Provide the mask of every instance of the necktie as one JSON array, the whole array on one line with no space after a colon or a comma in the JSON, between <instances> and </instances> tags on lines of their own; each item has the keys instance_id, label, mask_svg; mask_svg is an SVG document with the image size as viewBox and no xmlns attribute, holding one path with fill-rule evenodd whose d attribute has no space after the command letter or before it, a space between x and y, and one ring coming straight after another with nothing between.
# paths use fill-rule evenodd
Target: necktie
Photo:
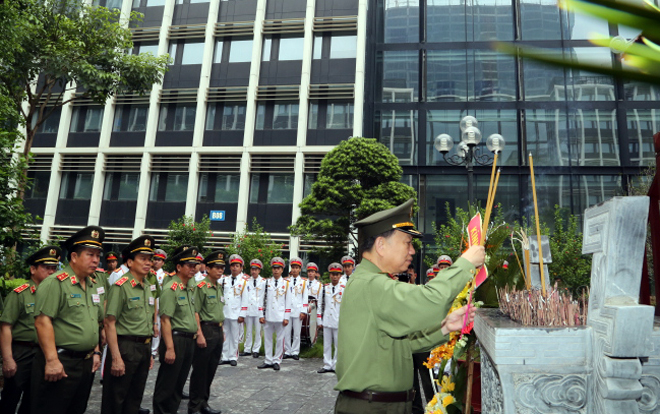
<instances>
[{"instance_id":1,"label":"necktie","mask_svg":"<svg viewBox=\"0 0 660 414\"><path fill-rule=\"evenodd\" d=\"M258 280L254 279L254 286L256 289L256 281Z\"/></svg>"},{"instance_id":2,"label":"necktie","mask_svg":"<svg viewBox=\"0 0 660 414\"><path fill-rule=\"evenodd\" d=\"M278 281L276 278L275 283L275 288L277 288Z\"/></svg>"},{"instance_id":3,"label":"necktie","mask_svg":"<svg viewBox=\"0 0 660 414\"><path fill-rule=\"evenodd\" d=\"M333 286L332 288L332 292L334 295L335 291L335 286Z\"/></svg>"},{"instance_id":4,"label":"necktie","mask_svg":"<svg viewBox=\"0 0 660 414\"><path fill-rule=\"evenodd\" d=\"M297 278L294 278L293 281L294 282L293 285L296 286Z\"/></svg>"},{"instance_id":5,"label":"necktie","mask_svg":"<svg viewBox=\"0 0 660 414\"><path fill-rule=\"evenodd\" d=\"M232 277L232 286L234 286L235 278L236 277Z\"/></svg>"},{"instance_id":6,"label":"necktie","mask_svg":"<svg viewBox=\"0 0 660 414\"><path fill-rule=\"evenodd\" d=\"M348 281L350 277L350 276L347 275L346 277L346 281Z\"/></svg>"}]
</instances>

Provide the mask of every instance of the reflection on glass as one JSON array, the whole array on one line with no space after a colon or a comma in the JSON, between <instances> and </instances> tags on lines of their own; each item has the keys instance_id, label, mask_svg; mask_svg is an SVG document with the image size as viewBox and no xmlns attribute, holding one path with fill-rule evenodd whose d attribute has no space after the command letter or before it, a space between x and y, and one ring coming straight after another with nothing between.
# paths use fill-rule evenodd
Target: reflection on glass
<instances>
[{"instance_id":1,"label":"reflection on glass","mask_svg":"<svg viewBox=\"0 0 660 414\"><path fill-rule=\"evenodd\" d=\"M427 110L426 141L426 165L447 165L444 160L443 156L433 147L435 137L441 134L447 134L451 136L455 144L460 140L460 130L459 121L467 114L466 111L446 110ZM447 154L450 156L454 152Z\"/></svg>"},{"instance_id":2,"label":"reflection on glass","mask_svg":"<svg viewBox=\"0 0 660 414\"><path fill-rule=\"evenodd\" d=\"M181 63L182 65L193 64L202 64L203 60L204 48L204 42L198 42L196 43L186 43L183 47L182 59Z\"/></svg>"},{"instance_id":3,"label":"reflection on glass","mask_svg":"<svg viewBox=\"0 0 660 414\"><path fill-rule=\"evenodd\" d=\"M313 59L321 59L322 57L322 53L323 37L319 35L315 35L314 37L313 52Z\"/></svg>"},{"instance_id":4,"label":"reflection on glass","mask_svg":"<svg viewBox=\"0 0 660 414\"><path fill-rule=\"evenodd\" d=\"M427 30L427 42L462 42L467 41L466 20L466 7L465 2L458 0L427 0L427 16L426 20Z\"/></svg>"},{"instance_id":5,"label":"reflection on glass","mask_svg":"<svg viewBox=\"0 0 660 414\"><path fill-rule=\"evenodd\" d=\"M93 172L64 172L62 178L60 193L59 197L60 199L81 200L90 200L92 191L93 179Z\"/></svg>"},{"instance_id":6,"label":"reflection on glass","mask_svg":"<svg viewBox=\"0 0 660 414\"><path fill-rule=\"evenodd\" d=\"M276 174L270 173L268 179L267 203L272 204L289 204L293 202L294 174Z\"/></svg>"},{"instance_id":7,"label":"reflection on glass","mask_svg":"<svg viewBox=\"0 0 660 414\"><path fill-rule=\"evenodd\" d=\"M420 217L420 224L423 223L425 232L431 232L433 223L438 226L447 222L448 218L454 214L457 206L466 210L468 206L467 175L463 169L459 175L430 175L426 177L425 188L421 193L426 195L424 202L425 210L419 213ZM447 204L449 207L449 215L447 211ZM447 252L448 255L453 252ZM454 254L458 254L457 250Z\"/></svg>"},{"instance_id":8,"label":"reflection on glass","mask_svg":"<svg viewBox=\"0 0 660 414\"><path fill-rule=\"evenodd\" d=\"M398 157L400 165L412 165L417 163L416 158L417 151L415 145L417 138L418 118L417 111L411 110L385 110L376 113L376 126L375 131L378 136L376 138L383 144L388 147L393 154Z\"/></svg>"},{"instance_id":9,"label":"reflection on glass","mask_svg":"<svg viewBox=\"0 0 660 414\"><path fill-rule=\"evenodd\" d=\"M633 101L656 101L660 100L660 86L654 85L633 81L626 81L624 84L625 96L626 100Z\"/></svg>"},{"instance_id":10,"label":"reflection on glass","mask_svg":"<svg viewBox=\"0 0 660 414\"><path fill-rule=\"evenodd\" d=\"M535 170L535 182L537 197L537 202L540 219L540 221L548 225L552 233L555 221L554 218L555 205L562 209L567 213L571 213L571 202L572 194L571 179L570 175L548 175ZM523 179L527 191L523 191L524 201L524 215L530 224L534 216L534 205L532 196L531 179L529 175ZM537 154L534 153L534 165L536 166Z\"/></svg>"},{"instance_id":11,"label":"reflection on glass","mask_svg":"<svg viewBox=\"0 0 660 414\"><path fill-rule=\"evenodd\" d=\"M262 51L262 61L270 61L271 59L271 55L273 39L271 38L264 38L264 41Z\"/></svg>"},{"instance_id":12,"label":"reflection on glass","mask_svg":"<svg viewBox=\"0 0 660 414\"><path fill-rule=\"evenodd\" d=\"M221 127L222 130L244 130L245 128L246 104L225 104L223 110L222 120Z\"/></svg>"},{"instance_id":13,"label":"reflection on glass","mask_svg":"<svg viewBox=\"0 0 660 414\"><path fill-rule=\"evenodd\" d=\"M281 103L274 105L274 109L272 129L296 129L298 120L299 105L291 103Z\"/></svg>"},{"instance_id":14,"label":"reflection on glass","mask_svg":"<svg viewBox=\"0 0 660 414\"><path fill-rule=\"evenodd\" d=\"M148 105L131 105L128 109L123 106L116 106L113 128L113 132L127 131L130 132L139 132L146 131L146 126L148 114ZM128 118L124 119L127 114Z\"/></svg>"},{"instance_id":15,"label":"reflection on glass","mask_svg":"<svg viewBox=\"0 0 660 414\"><path fill-rule=\"evenodd\" d=\"M577 101L615 101L614 83L611 77L590 72L572 69L568 71L569 77L567 81L568 85L568 99L573 99ZM597 47L566 48L565 57L580 63L594 65L607 68L611 68L612 64L612 56L609 48Z\"/></svg>"},{"instance_id":16,"label":"reflection on glass","mask_svg":"<svg viewBox=\"0 0 660 414\"><path fill-rule=\"evenodd\" d=\"M513 57L490 51L475 50L468 53L469 81L470 89L468 99L479 101L511 101L516 99L516 86L515 65Z\"/></svg>"},{"instance_id":17,"label":"reflection on glass","mask_svg":"<svg viewBox=\"0 0 660 414\"><path fill-rule=\"evenodd\" d=\"M229 174L203 173L200 176L200 180L198 196L198 202L234 203L238 202L240 178L240 174ZM212 190L215 193L211 194Z\"/></svg>"},{"instance_id":18,"label":"reflection on glass","mask_svg":"<svg viewBox=\"0 0 660 414\"><path fill-rule=\"evenodd\" d=\"M353 103L335 103L329 102L327 106L326 123L326 129L353 129Z\"/></svg>"},{"instance_id":19,"label":"reflection on glass","mask_svg":"<svg viewBox=\"0 0 660 414\"><path fill-rule=\"evenodd\" d=\"M581 217L584 210L592 206L607 200L615 196L619 196L623 194L623 190L621 184L621 176L597 175L584 175L582 176L572 176L572 182L573 190L572 194L573 202L573 210L575 214Z\"/></svg>"},{"instance_id":20,"label":"reflection on glass","mask_svg":"<svg viewBox=\"0 0 660 414\"><path fill-rule=\"evenodd\" d=\"M187 195L188 173L153 173L151 179L150 194L149 201L182 202L186 200ZM161 184L161 175L166 184L165 191L162 193L158 190ZM164 193L164 198L159 198L159 194L163 194Z\"/></svg>"},{"instance_id":21,"label":"reflection on glass","mask_svg":"<svg viewBox=\"0 0 660 414\"><path fill-rule=\"evenodd\" d=\"M138 47L138 54L149 53L153 54L155 56L159 55L158 54L158 44L140 44Z\"/></svg>"},{"instance_id":22,"label":"reflection on glass","mask_svg":"<svg viewBox=\"0 0 660 414\"><path fill-rule=\"evenodd\" d=\"M634 165L644 166L653 165L655 161L655 154L653 144L653 135L660 130L660 110L656 109L632 109L627 111L627 122L630 163Z\"/></svg>"},{"instance_id":23,"label":"reflection on glass","mask_svg":"<svg viewBox=\"0 0 660 414\"><path fill-rule=\"evenodd\" d=\"M304 42L304 38L300 37L295 37L291 38L281 38L279 44L279 49L278 60L283 61L302 60L304 48L303 49Z\"/></svg>"},{"instance_id":24,"label":"reflection on glass","mask_svg":"<svg viewBox=\"0 0 660 414\"><path fill-rule=\"evenodd\" d=\"M526 101L562 101L566 100L566 87L565 82L564 69L537 62L530 59L523 59L523 75L524 97ZM548 52L548 56L562 57L561 50L553 50Z\"/></svg>"},{"instance_id":25,"label":"reflection on glass","mask_svg":"<svg viewBox=\"0 0 660 414\"><path fill-rule=\"evenodd\" d=\"M146 0L146 5L147 7L158 6L164 6L165 4L165 0Z\"/></svg>"},{"instance_id":26,"label":"reflection on glass","mask_svg":"<svg viewBox=\"0 0 660 414\"><path fill-rule=\"evenodd\" d=\"M45 109L45 114L48 114L52 109L53 111L42 123L38 129L38 133L57 133L58 131L61 114L61 108L57 108L53 110L50 106ZM32 119L32 125L33 127L37 124L38 113L35 112Z\"/></svg>"},{"instance_id":27,"label":"reflection on glass","mask_svg":"<svg viewBox=\"0 0 660 414\"><path fill-rule=\"evenodd\" d=\"M70 132L99 132L101 129L104 107L75 107L73 111L70 127Z\"/></svg>"},{"instance_id":28,"label":"reflection on glass","mask_svg":"<svg viewBox=\"0 0 660 414\"><path fill-rule=\"evenodd\" d=\"M174 131L190 131L194 129L196 106L195 104L169 104L161 107L158 126L158 131L165 131L169 130ZM174 113L174 119L168 119L168 112L171 117L173 111Z\"/></svg>"},{"instance_id":29,"label":"reflection on glass","mask_svg":"<svg viewBox=\"0 0 660 414\"><path fill-rule=\"evenodd\" d=\"M350 35L348 36L332 36L330 46L330 59L337 59L356 58L357 50L357 35Z\"/></svg>"},{"instance_id":30,"label":"reflection on glass","mask_svg":"<svg viewBox=\"0 0 660 414\"><path fill-rule=\"evenodd\" d=\"M513 24L513 12L512 5L510 0L471 0L466 7L467 23L468 30L467 37L467 41L513 40L514 35Z\"/></svg>"},{"instance_id":31,"label":"reflection on glass","mask_svg":"<svg viewBox=\"0 0 660 414\"><path fill-rule=\"evenodd\" d=\"M251 62L252 58L252 40L242 40L232 39L230 46L229 58L229 62Z\"/></svg>"},{"instance_id":32,"label":"reflection on glass","mask_svg":"<svg viewBox=\"0 0 660 414\"><path fill-rule=\"evenodd\" d=\"M250 191L249 200L250 203L258 203L259 189L260 185L260 174L252 174L251 177Z\"/></svg>"},{"instance_id":33,"label":"reflection on glass","mask_svg":"<svg viewBox=\"0 0 660 414\"><path fill-rule=\"evenodd\" d=\"M567 125L567 118L565 110L561 109L541 109L533 110L529 109L525 111L526 127L526 145L527 151L533 153L535 166L569 166L569 155Z\"/></svg>"},{"instance_id":34,"label":"reflection on glass","mask_svg":"<svg viewBox=\"0 0 660 414\"><path fill-rule=\"evenodd\" d=\"M609 29L607 21L584 13L566 11L564 14L564 18L568 23L564 37L567 40L581 40L601 38L609 38Z\"/></svg>"},{"instance_id":35,"label":"reflection on glass","mask_svg":"<svg viewBox=\"0 0 660 414\"><path fill-rule=\"evenodd\" d=\"M310 105L308 123L308 129L317 129L318 127L319 104L311 101Z\"/></svg>"},{"instance_id":36,"label":"reflection on glass","mask_svg":"<svg viewBox=\"0 0 660 414\"><path fill-rule=\"evenodd\" d=\"M418 57L419 55L417 51L383 51L381 60L382 72L382 102L409 102L416 101L418 96L418 79L419 67Z\"/></svg>"},{"instance_id":37,"label":"reflection on glass","mask_svg":"<svg viewBox=\"0 0 660 414\"><path fill-rule=\"evenodd\" d=\"M557 0L520 0L521 28L521 38L524 40L560 40L562 31L561 29L560 10L557 6Z\"/></svg>"},{"instance_id":38,"label":"reflection on glass","mask_svg":"<svg viewBox=\"0 0 660 414\"><path fill-rule=\"evenodd\" d=\"M616 110L587 110L577 109L570 114L569 125L571 132L571 157L574 162L573 165L586 166L621 166L619 151L618 137L616 127Z\"/></svg>"},{"instance_id":39,"label":"reflection on glass","mask_svg":"<svg viewBox=\"0 0 660 414\"><path fill-rule=\"evenodd\" d=\"M213 63L221 63L222 57L223 47L224 41L220 40L216 42L214 54Z\"/></svg>"},{"instance_id":40,"label":"reflection on glass","mask_svg":"<svg viewBox=\"0 0 660 414\"><path fill-rule=\"evenodd\" d=\"M419 0L383 0L383 17L384 43L415 43L419 41Z\"/></svg>"},{"instance_id":41,"label":"reflection on glass","mask_svg":"<svg viewBox=\"0 0 660 414\"><path fill-rule=\"evenodd\" d=\"M468 82L467 77L467 55L465 50L449 50L445 51L427 51L427 100L431 102L450 101L463 101L467 100L467 86Z\"/></svg>"},{"instance_id":42,"label":"reflection on glass","mask_svg":"<svg viewBox=\"0 0 660 414\"><path fill-rule=\"evenodd\" d=\"M314 183L317 179L317 174L306 173L304 176L303 197L304 198L308 196L312 191L312 187Z\"/></svg>"},{"instance_id":43,"label":"reflection on glass","mask_svg":"<svg viewBox=\"0 0 660 414\"><path fill-rule=\"evenodd\" d=\"M122 173L107 173L105 182L103 200L133 201L137 201L139 180L139 172L124 172Z\"/></svg>"}]
</instances>

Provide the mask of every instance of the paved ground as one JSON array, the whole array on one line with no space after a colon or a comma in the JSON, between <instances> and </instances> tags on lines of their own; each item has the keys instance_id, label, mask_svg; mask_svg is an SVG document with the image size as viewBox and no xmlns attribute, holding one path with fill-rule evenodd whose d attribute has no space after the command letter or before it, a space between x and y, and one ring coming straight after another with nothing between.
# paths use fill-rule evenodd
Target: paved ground
<instances>
[{"instance_id":1,"label":"paved ground","mask_svg":"<svg viewBox=\"0 0 660 414\"><path fill-rule=\"evenodd\" d=\"M271 369L259 370L255 367L263 362L263 358L239 357L239 364L235 367L224 365L217 367L216 380L212 383L210 406L216 409L221 409L224 414L332 414L337 392L332 389L336 383L336 377L333 373L319 374L315 372L322 367L322 359L283 360L280 371L276 372ZM97 373L89 403L87 413L100 414L101 388ZM152 397L158 369L158 361L149 375L142 407L152 409ZM183 400L177 413L187 414L187 400ZM188 384L184 390L188 391Z\"/></svg>"}]
</instances>

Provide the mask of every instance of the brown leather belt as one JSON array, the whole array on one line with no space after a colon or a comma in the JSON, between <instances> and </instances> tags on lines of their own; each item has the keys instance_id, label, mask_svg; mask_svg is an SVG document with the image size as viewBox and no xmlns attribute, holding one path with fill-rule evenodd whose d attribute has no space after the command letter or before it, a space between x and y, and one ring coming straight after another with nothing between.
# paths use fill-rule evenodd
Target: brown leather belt
<instances>
[{"instance_id":1,"label":"brown leather belt","mask_svg":"<svg viewBox=\"0 0 660 414\"><path fill-rule=\"evenodd\" d=\"M196 333L192 333L174 330L172 332L173 337L174 336L180 336L186 338L195 339L196 337Z\"/></svg>"},{"instance_id":2,"label":"brown leather belt","mask_svg":"<svg viewBox=\"0 0 660 414\"><path fill-rule=\"evenodd\" d=\"M12 340L12 344L17 345L33 348L37 347L40 345L38 343L27 341Z\"/></svg>"},{"instance_id":3,"label":"brown leather belt","mask_svg":"<svg viewBox=\"0 0 660 414\"><path fill-rule=\"evenodd\" d=\"M151 343L152 339L152 337L139 336L129 335L118 335L117 338L119 339L138 343L147 344Z\"/></svg>"},{"instance_id":4,"label":"brown leather belt","mask_svg":"<svg viewBox=\"0 0 660 414\"><path fill-rule=\"evenodd\" d=\"M391 403L408 402L414 400L415 389L402 392L379 392L366 390L362 392L357 392L345 390L340 392L341 394L351 398L369 401L372 402L380 402Z\"/></svg>"}]
</instances>

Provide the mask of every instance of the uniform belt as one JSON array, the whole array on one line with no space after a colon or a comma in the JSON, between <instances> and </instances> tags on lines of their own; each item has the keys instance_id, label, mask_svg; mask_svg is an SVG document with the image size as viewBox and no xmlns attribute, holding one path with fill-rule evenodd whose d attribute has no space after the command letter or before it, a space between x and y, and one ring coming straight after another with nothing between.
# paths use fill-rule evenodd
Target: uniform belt
<instances>
[{"instance_id":1,"label":"uniform belt","mask_svg":"<svg viewBox=\"0 0 660 414\"><path fill-rule=\"evenodd\" d=\"M220 322L204 321L200 321L201 326L202 325L209 326L218 327L218 328L222 326L222 322L218 323Z\"/></svg>"},{"instance_id":2,"label":"uniform belt","mask_svg":"<svg viewBox=\"0 0 660 414\"><path fill-rule=\"evenodd\" d=\"M140 343L147 344L151 343L152 337L141 336L127 335L117 335L118 339L127 340L127 341Z\"/></svg>"},{"instance_id":3,"label":"uniform belt","mask_svg":"<svg viewBox=\"0 0 660 414\"><path fill-rule=\"evenodd\" d=\"M12 344L17 345L34 348L39 346L38 343L33 342L29 341L26 341L12 340Z\"/></svg>"},{"instance_id":4,"label":"uniform belt","mask_svg":"<svg viewBox=\"0 0 660 414\"><path fill-rule=\"evenodd\" d=\"M93 354L93 350L87 351L74 351L63 348L56 348L58 354L67 356L71 358L78 359L87 359L91 358Z\"/></svg>"},{"instance_id":5,"label":"uniform belt","mask_svg":"<svg viewBox=\"0 0 660 414\"><path fill-rule=\"evenodd\" d=\"M361 392L357 392L345 390L340 393L351 398L369 401L372 402L380 402L391 403L408 402L413 400L415 392L414 390L410 390L402 392L379 392L366 390Z\"/></svg>"},{"instance_id":6,"label":"uniform belt","mask_svg":"<svg viewBox=\"0 0 660 414\"><path fill-rule=\"evenodd\" d=\"M173 336L181 336L181 337L194 339L196 338L196 334L194 333L185 332L173 330L172 333Z\"/></svg>"}]
</instances>

